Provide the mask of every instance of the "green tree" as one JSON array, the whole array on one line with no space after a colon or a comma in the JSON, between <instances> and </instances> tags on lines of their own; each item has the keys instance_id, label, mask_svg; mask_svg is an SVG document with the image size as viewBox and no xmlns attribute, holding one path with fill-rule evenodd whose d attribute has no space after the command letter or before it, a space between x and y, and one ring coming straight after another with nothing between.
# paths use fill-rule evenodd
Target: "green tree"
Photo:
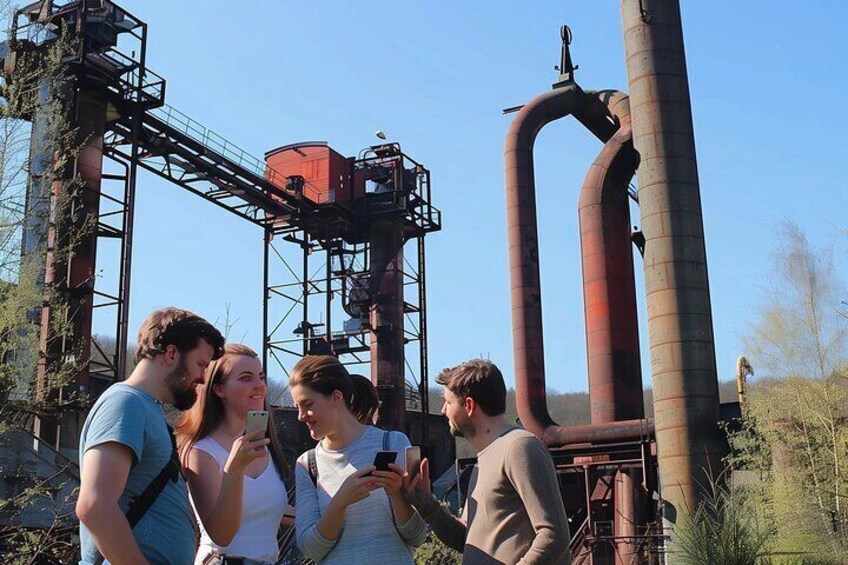
<instances>
[{"instance_id":1,"label":"green tree","mask_svg":"<svg viewBox=\"0 0 848 565\"><path fill-rule=\"evenodd\" d=\"M64 288L61 275L54 284L44 282L47 265L67 265L82 242L90 237L97 218L77 213L85 185L71 167L85 141L68 121L75 93L65 69L73 47L69 36L59 29L59 39L43 50L23 51L15 60L14 79L3 78L0 106L0 432L3 490L0 494L0 553L3 563L71 563L75 549L70 533L77 528L67 499L78 477L76 464L41 441L42 454L20 448L33 442L33 419L60 419L66 410L78 410L80 398L70 385L88 362L72 344L76 343L72 332L74 313L68 306L69 289ZM41 312L47 306L52 313L48 331L42 331ZM32 138L31 121L39 119L38 138ZM6 4L3 14L12 14Z\"/></svg>"},{"instance_id":2,"label":"green tree","mask_svg":"<svg viewBox=\"0 0 848 565\"><path fill-rule=\"evenodd\" d=\"M848 458L848 415L845 410L848 397L848 320L840 314L840 299L847 294L834 266L832 251L828 249L814 249L799 226L787 221L782 225L764 302L746 340L748 355L761 378L751 385L745 407L742 429L731 436L732 453L730 461L736 470L753 471L758 480L750 490L756 495L758 514L773 523L779 533L768 548L772 551L802 554L813 551L819 559L835 559L846 551L846 462Z\"/></svg>"}]
</instances>

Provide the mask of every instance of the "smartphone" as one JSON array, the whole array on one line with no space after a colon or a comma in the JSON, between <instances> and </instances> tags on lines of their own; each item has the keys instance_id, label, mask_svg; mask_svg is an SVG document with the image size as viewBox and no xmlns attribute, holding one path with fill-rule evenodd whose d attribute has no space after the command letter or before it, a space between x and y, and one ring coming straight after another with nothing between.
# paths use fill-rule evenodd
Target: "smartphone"
<instances>
[{"instance_id":1,"label":"smartphone","mask_svg":"<svg viewBox=\"0 0 848 565\"><path fill-rule=\"evenodd\" d=\"M415 476L420 471L421 457L421 446L408 446L405 450L405 469L409 474L410 478Z\"/></svg>"},{"instance_id":2,"label":"smartphone","mask_svg":"<svg viewBox=\"0 0 848 565\"><path fill-rule=\"evenodd\" d=\"M378 471L389 471L389 464L396 462L397 455L397 451L378 451L375 456L373 464Z\"/></svg>"},{"instance_id":3,"label":"smartphone","mask_svg":"<svg viewBox=\"0 0 848 565\"><path fill-rule=\"evenodd\" d=\"M263 433L262 437L265 437L268 425L269 412L265 410L261 410L257 411L249 411L247 415L246 431L245 432L246 435L261 429Z\"/></svg>"}]
</instances>

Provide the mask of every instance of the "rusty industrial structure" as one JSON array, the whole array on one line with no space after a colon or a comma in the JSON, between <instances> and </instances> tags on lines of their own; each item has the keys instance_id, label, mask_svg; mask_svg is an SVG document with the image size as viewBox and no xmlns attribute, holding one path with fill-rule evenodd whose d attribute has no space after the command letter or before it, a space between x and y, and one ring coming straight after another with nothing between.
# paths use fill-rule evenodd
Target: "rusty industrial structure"
<instances>
[{"instance_id":1,"label":"rusty industrial structure","mask_svg":"<svg viewBox=\"0 0 848 565\"><path fill-rule=\"evenodd\" d=\"M615 91L585 91L575 82L568 27L563 27L560 77L551 90L520 107L506 138L505 157L508 235L517 409L523 425L541 438L549 447L561 476L563 497L573 525L572 555L576 563L639 563L656 554L664 539L663 519L696 507L710 470L716 471L726 448L718 430L719 402L693 132L678 2L671 0L621 1L631 96ZM583 426L559 427L548 414L533 162L533 147L537 134L547 123L572 115L605 145L588 172L580 193L578 208L583 277L591 423ZM644 419L632 244L643 254L654 399L654 420ZM642 230L631 232L629 196L638 203ZM630 181L638 167L638 192L630 191Z\"/></svg>"},{"instance_id":2,"label":"rusty industrial structure","mask_svg":"<svg viewBox=\"0 0 848 565\"><path fill-rule=\"evenodd\" d=\"M96 396L110 384L125 378L134 206L138 169L146 169L259 227L264 246L263 293L263 359L267 372L283 373L303 354L330 353L370 374L381 398L381 426L404 430L419 443L429 445L428 417L408 418L407 407L428 415L427 345L424 236L440 229L441 214L432 204L428 169L408 156L396 142L367 147L358 157L346 158L322 142L291 144L268 152L263 160L257 159L165 103L166 81L147 67L147 24L108 0L58 3L44 0L18 10L5 48L4 69L7 81L16 81L16 64L28 55L44 54L62 34L69 34L71 51L64 59L70 102L66 118L85 143L75 160L61 169L59 180L53 181L55 149L42 142L46 120L43 115L20 116L33 122L31 157L34 167L28 183L23 253L47 252L44 287L61 295L74 312L71 339L52 339L54 313L46 306L40 315L43 353L36 381L41 384L52 366L68 358L89 360L78 374L74 389ZM65 264L53 260L53 245L61 222L44 223L66 180L77 178L84 182L83 194L74 205L75 218L96 218L96 227L77 244ZM74 458L83 412L68 411L36 417L34 433L46 444ZM114 348L104 348L92 334L93 317L110 311L114 324ZM118 241L120 252L117 266L97 262L97 249L107 241ZM102 288L95 272L105 268L119 269L114 288ZM33 88L33 97L46 89Z\"/></svg>"},{"instance_id":3,"label":"rusty industrial structure","mask_svg":"<svg viewBox=\"0 0 848 565\"><path fill-rule=\"evenodd\" d=\"M564 499L573 526L572 551L577 559L590 559L596 563L630 563L653 537L648 525L655 513L647 493L657 490L654 478L653 424L644 419L629 211L629 185L638 161L632 144L628 96L616 91L586 92L576 84L569 49L570 31L564 26L560 76L553 89L521 107L509 131L505 151L508 232L512 299L517 411L524 426L541 438L549 447L561 475ZM538 245L532 149L536 136L544 125L571 114L605 144L589 171L580 193L579 212L586 320L591 424L564 428L555 424L547 412Z\"/></svg>"},{"instance_id":4,"label":"rusty industrial structure","mask_svg":"<svg viewBox=\"0 0 848 565\"><path fill-rule=\"evenodd\" d=\"M613 90L583 90L575 80L568 28L563 26L560 74L553 88L519 108L505 141L505 171L517 410L522 424L548 445L560 476L563 497L572 525L572 556L575 563L643 563L656 556L667 538L663 520L697 505L705 469L715 468L726 447L718 431L719 409L710 305L694 141L678 0L621 0L630 94ZM80 178L86 183L77 212L97 219L94 231L65 263L52 260L49 243L61 234L41 222L63 184L53 181L53 149L41 143L44 115L20 116L33 124L27 206L31 220L24 230L23 254L47 250L44 286L61 294L74 311L72 342L58 343L49 335L55 324L49 307L40 312L44 357L35 376L41 383L52 365L69 356L90 360L75 385L94 396L125 375L135 192L139 167L148 170L257 226L263 239L263 361L267 371L284 370L305 353L329 353L368 370L381 398L381 426L406 431L414 442L442 452L443 469L454 452L443 422L431 434L428 395L425 236L441 228L441 214L431 203L430 172L391 142L369 147L356 157L346 157L322 142L288 143L257 159L165 103L165 80L146 67L147 25L108 0L41 1L19 9L3 55L6 80L16 80L16 62L29 53L43 53L62 32L71 34L73 53L65 60L72 103L68 117L86 144L76 159L58 172L63 179ZM565 427L555 424L547 410L533 151L536 136L545 125L572 115L604 144L582 183L577 207L583 279L591 424ZM644 418L633 245L644 263L655 418ZM37 417L33 433L45 444L75 458L81 411ZM109 241L119 248L113 288L102 288L96 276L98 248ZM92 339L93 318L107 311L114 321L114 351ZM638 203L640 230L631 230L630 201ZM278 414L290 435L297 423ZM630 183L637 174L638 192Z\"/></svg>"}]
</instances>

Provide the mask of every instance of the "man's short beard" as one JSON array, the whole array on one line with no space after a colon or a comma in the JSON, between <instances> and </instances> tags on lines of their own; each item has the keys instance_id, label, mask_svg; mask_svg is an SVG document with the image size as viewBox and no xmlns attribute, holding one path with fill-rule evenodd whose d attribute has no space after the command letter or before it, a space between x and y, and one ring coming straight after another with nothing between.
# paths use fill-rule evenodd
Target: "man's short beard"
<instances>
[{"instance_id":1,"label":"man's short beard","mask_svg":"<svg viewBox=\"0 0 848 565\"><path fill-rule=\"evenodd\" d=\"M458 437L468 439L474 436L476 432L474 425L470 421L466 421L461 427L453 423L452 422L449 426L450 433L455 437Z\"/></svg>"},{"instance_id":2,"label":"man's short beard","mask_svg":"<svg viewBox=\"0 0 848 565\"><path fill-rule=\"evenodd\" d=\"M187 410L193 406L197 399L196 387L193 383L190 387L186 388L186 382L189 376L186 363L185 357L181 355L178 364L171 373L166 376L165 381L173 397L173 406L179 410Z\"/></svg>"}]
</instances>

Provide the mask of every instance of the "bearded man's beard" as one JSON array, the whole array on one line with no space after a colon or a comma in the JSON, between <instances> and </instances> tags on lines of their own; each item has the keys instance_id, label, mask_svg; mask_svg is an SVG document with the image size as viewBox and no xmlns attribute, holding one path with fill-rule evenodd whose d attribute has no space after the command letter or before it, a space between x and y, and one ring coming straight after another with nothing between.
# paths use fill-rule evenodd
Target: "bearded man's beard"
<instances>
[{"instance_id":1,"label":"bearded man's beard","mask_svg":"<svg viewBox=\"0 0 848 565\"><path fill-rule=\"evenodd\" d=\"M188 384L189 374L184 356L181 355L179 363L171 373L166 376L165 382L169 388L173 398L173 406L179 410L186 410L192 407L197 399L196 387L195 383Z\"/></svg>"},{"instance_id":2,"label":"bearded man's beard","mask_svg":"<svg viewBox=\"0 0 848 565\"><path fill-rule=\"evenodd\" d=\"M466 421L459 423L454 423L449 420L449 428L451 435L467 439L473 437L475 434L476 430L474 426L470 421Z\"/></svg>"}]
</instances>

